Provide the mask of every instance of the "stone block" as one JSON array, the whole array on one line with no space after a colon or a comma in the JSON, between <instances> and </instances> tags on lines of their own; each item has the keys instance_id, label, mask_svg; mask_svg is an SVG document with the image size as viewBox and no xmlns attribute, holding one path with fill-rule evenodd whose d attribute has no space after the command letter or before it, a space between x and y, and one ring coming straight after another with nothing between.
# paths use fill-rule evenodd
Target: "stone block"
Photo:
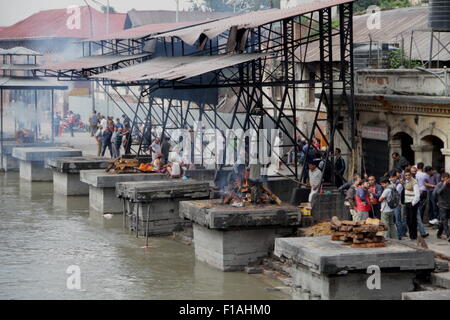
<instances>
[{"instance_id":1,"label":"stone block","mask_svg":"<svg viewBox=\"0 0 450 320\"><path fill-rule=\"evenodd\" d=\"M53 177L54 193L69 196L80 196L89 195L89 186L85 183L81 182L79 173L63 173L53 170Z\"/></svg>"},{"instance_id":2,"label":"stone block","mask_svg":"<svg viewBox=\"0 0 450 320\"><path fill-rule=\"evenodd\" d=\"M432 291L427 291L411 292L407 292L402 294L402 300L450 300L450 290L436 290Z\"/></svg>"},{"instance_id":3,"label":"stone block","mask_svg":"<svg viewBox=\"0 0 450 320\"><path fill-rule=\"evenodd\" d=\"M431 276L432 284L434 284L434 285L448 289L450 289L450 272L445 272L443 273L432 273Z\"/></svg>"},{"instance_id":4,"label":"stone block","mask_svg":"<svg viewBox=\"0 0 450 320\"><path fill-rule=\"evenodd\" d=\"M272 226L299 226L301 222L301 214L298 208L294 206L286 204L279 205L247 205L241 208L233 207L229 205L223 205L220 199L208 200L186 201L180 203L180 215L185 218L205 227L212 229L223 229L238 228L242 227L246 228Z\"/></svg>"},{"instance_id":5,"label":"stone block","mask_svg":"<svg viewBox=\"0 0 450 320\"><path fill-rule=\"evenodd\" d=\"M198 260L205 262L223 271L242 271L246 266L260 263L264 257L268 256L273 247L273 242L276 237L292 234L293 228L279 228L275 227L271 228L257 229L223 230L219 230L209 229L203 226L193 223L193 230L195 245L195 255Z\"/></svg>"},{"instance_id":6,"label":"stone block","mask_svg":"<svg viewBox=\"0 0 450 320\"><path fill-rule=\"evenodd\" d=\"M28 161L34 161L45 162L48 158L67 157L73 157L82 156L82 150L76 150L71 148L63 147L32 147L30 148L14 148L12 152L13 157L21 160Z\"/></svg>"},{"instance_id":7,"label":"stone block","mask_svg":"<svg viewBox=\"0 0 450 320\"><path fill-rule=\"evenodd\" d=\"M366 270L369 265L376 265L383 269L396 269L401 271L412 270L434 270L434 253L430 250L409 246L401 242L394 240L387 241L387 246L383 248L354 248L344 245L338 241L331 241L330 236L323 236L321 237L307 237L285 238L276 239L274 254L278 257L283 257L292 260L295 264L306 266L312 271L319 274L336 274L343 270Z\"/></svg>"},{"instance_id":8,"label":"stone block","mask_svg":"<svg viewBox=\"0 0 450 320\"><path fill-rule=\"evenodd\" d=\"M65 173L78 173L82 170L94 170L105 169L111 161L111 159L100 157L86 156L84 157L70 157L50 158L46 160L46 165L52 169L58 172Z\"/></svg>"},{"instance_id":9,"label":"stone block","mask_svg":"<svg viewBox=\"0 0 450 320\"><path fill-rule=\"evenodd\" d=\"M53 175L50 169L44 167L44 161L28 161L20 160L20 178L29 181L36 181L45 182L53 180Z\"/></svg>"}]
</instances>

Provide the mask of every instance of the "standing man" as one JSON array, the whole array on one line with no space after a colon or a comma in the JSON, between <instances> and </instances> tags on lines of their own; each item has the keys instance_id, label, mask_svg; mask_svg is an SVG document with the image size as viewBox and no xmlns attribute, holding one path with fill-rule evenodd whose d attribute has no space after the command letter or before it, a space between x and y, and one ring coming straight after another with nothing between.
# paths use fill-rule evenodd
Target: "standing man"
<instances>
[{"instance_id":1,"label":"standing man","mask_svg":"<svg viewBox=\"0 0 450 320\"><path fill-rule=\"evenodd\" d=\"M420 194L418 182L413 178L410 170L405 170L404 196L403 201L407 227L409 232L409 239L413 240L417 239L417 227L418 223L417 219L419 215L418 212L418 208L420 200Z\"/></svg>"},{"instance_id":2,"label":"standing man","mask_svg":"<svg viewBox=\"0 0 450 320\"><path fill-rule=\"evenodd\" d=\"M102 152L101 156L104 156L105 154L106 148L108 148L109 149L111 158L113 158L113 154L111 142L112 134L111 130L107 127L107 128L103 130L102 139Z\"/></svg>"},{"instance_id":3,"label":"standing man","mask_svg":"<svg viewBox=\"0 0 450 320\"><path fill-rule=\"evenodd\" d=\"M74 127L76 119L75 116L72 111L69 111L68 116L69 132L70 130L71 137L74 137Z\"/></svg>"},{"instance_id":4,"label":"standing man","mask_svg":"<svg viewBox=\"0 0 450 320\"><path fill-rule=\"evenodd\" d=\"M155 138L153 142L150 146L150 147L152 154L152 158L154 161L157 157L157 155L161 153L161 145L160 140L159 138Z\"/></svg>"},{"instance_id":5,"label":"standing man","mask_svg":"<svg viewBox=\"0 0 450 320\"><path fill-rule=\"evenodd\" d=\"M388 230L385 233L385 238L391 238L393 239L397 238L397 234L395 225L394 220L394 210L399 204L393 208L391 206L392 201L396 192L398 197L398 194L395 185L390 182L389 178L383 177L380 182L384 190L379 200L381 203L381 218L382 222L386 225Z\"/></svg>"},{"instance_id":6,"label":"standing man","mask_svg":"<svg viewBox=\"0 0 450 320\"><path fill-rule=\"evenodd\" d=\"M450 174L446 172L442 174L441 181L436 187L434 191L438 201L437 205L439 209L440 215L440 222L439 229L437 235L438 239L442 237L443 233L445 233L446 238L450 243L450 231L449 227L450 211Z\"/></svg>"},{"instance_id":7,"label":"standing man","mask_svg":"<svg viewBox=\"0 0 450 320\"><path fill-rule=\"evenodd\" d=\"M356 204L356 216L352 217L354 221L361 221L365 220L369 217L370 205L369 190L368 192L369 187L369 183L367 180L363 180L361 184L356 190L355 200Z\"/></svg>"},{"instance_id":8,"label":"standing man","mask_svg":"<svg viewBox=\"0 0 450 320\"><path fill-rule=\"evenodd\" d=\"M404 210L404 206L403 206L402 201L394 210L395 222L397 231L397 235L399 240L406 235L407 226L404 218L405 214L402 210ZM404 188L403 184L405 180L405 172L410 170L406 169L403 173L403 177L399 177L398 170L392 170L388 173L388 177L390 182L390 184L394 185L398 193L402 197L404 197Z\"/></svg>"},{"instance_id":9,"label":"standing man","mask_svg":"<svg viewBox=\"0 0 450 320\"><path fill-rule=\"evenodd\" d=\"M403 156L400 156L400 154L396 152L392 153L392 155L394 162L394 166L393 164L394 169L402 169L402 167L405 167L409 165L409 161Z\"/></svg>"},{"instance_id":10,"label":"standing man","mask_svg":"<svg viewBox=\"0 0 450 320\"><path fill-rule=\"evenodd\" d=\"M369 216L373 218L381 219L380 209L381 208L379 199L383 193L383 189L381 185L377 183L376 178L375 176L369 176L368 183L369 181L369 196L370 200L371 208Z\"/></svg>"},{"instance_id":11,"label":"standing man","mask_svg":"<svg viewBox=\"0 0 450 320\"><path fill-rule=\"evenodd\" d=\"M335 154L335 179L336 187L338 187L338 188L344 184L345 180L344 176L346 168L345 160L342 157L341 153L341 149L337 148L336 147Z\"/></svg>"},{"instance_id":12,"label":"standing man","mask_svg":"<svg viewBox=\"0 0 450 320\"><path fill-rule=\"evenodd\" d=\"M89 118L90 128L91 137L93 137L95 134L97 130L98 124L97 112L94 110L92 114Z\"/></svg>"},{"instance_id":13,"label":"standing man","mask_svg":"<svg viewBox=\"0 0 450 320\"><path fill-rule=\"evenodd\" d=\"M417 222L419 231L423 238L427 237L429 235L426 231L423 222L424 214L427 201L428 191L427 187L428 183L429 176L427 173L423 172L424 168L424 164L425 163L421 162L417 164L417 169L416 178L419 188L420 196L420 200L417 212ZM429 169L428 165L425 169Z\"/></svg>"},{"instance_id":14,"label":"standing man","mask_svg":"<svg viewBox=\"0 0 450 320\"><path fill-rule=\"evenodd\" d=\"M97 142L98 147L97 152L97 156L101 156L102 150L102 143L103 129L101 125L99 125L97 130L94 136Z\"/></svg>"},{"instance_id":15,"label":"standing man","mask_svg":"<svg viewBox=\"0 0 450 320\"><path fill-rule=\"evenodd\" d=\"M59 129L61 121L61 117L59 113L60 112L58 112L54 114L53 125L53 129L54 135L55 137L59 136Z\"/></svg>"},{"instance_id":16,"label":"standing man","mask_svg":"<svg viewBox=\"0 0 450 320\"><path fill-rule=\"evenodd\" d=\"M122 129L116 127L117 133L113 142L115 150L115 158L120 157L121 152L120 151L122 143L123 136L122 131Z\"/></svg>"},{"instance_id":17,"label":"standing man","mask_svg":"<svg viewBox=\"0 0 450 320\"><path fill-rule=\"evenodd\" d=\"M311 192L310 192L308 201L311 202L314 194L318 193L319 192L322 180L322 173L318 168L318 161L314 161L308 164L309 172L309 183L311 187Z\"/></svg>"},{"instance_id":18,"label":"standing man","mask_svg":"<svg viewBox=\"0 0 450 320\"><path fill-rule=\"evenodd\" d=\"M161 146L161 152L163 156L163 158L164 164L168 164L168 160L170 151L171 145L169 141L169 138L165 136L163 136L162 141L163 139Z\"/></svg>"},{"instance_id":19,"label":"standing man","mask_svg":"<svg viewBox=\"0 0 450 320\"><path fill-rule=\"evenodd\" d=\"M121 123L119 118L116 119L115 127L117 127L119 129L123 129L124 127L125 126Z\"/></svg>"}]
</instances>

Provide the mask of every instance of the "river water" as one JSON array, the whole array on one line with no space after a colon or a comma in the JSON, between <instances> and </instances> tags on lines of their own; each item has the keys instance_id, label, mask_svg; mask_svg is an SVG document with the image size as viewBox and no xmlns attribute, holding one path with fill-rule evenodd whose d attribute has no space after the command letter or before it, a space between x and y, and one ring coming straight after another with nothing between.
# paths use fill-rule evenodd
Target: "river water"
<instances>
[{"instance_id":1,"label":"river water","mask_svg":"<svg viewBox=\"0 0 450 320\"><path fill-rule=\"evenodd\" d=\"M261 275L249 275L245 273L224 273L195 260L193 247L177 242L168 237L159 237L149 238L152 248L144 249L139 247L145 245L145 238L137 238L123 229L120 222L103 220L99 221L89 215L88 204L88 197L66 197L54 195L52 183L31 183L19 179L18 173L0 174L0 299L290 299L290 296L274 288L284 284ZM66 283L71 274L65 273L70 266L79 266L81 278L81 289L68 289Z\"/></svg>"}]
</instances>

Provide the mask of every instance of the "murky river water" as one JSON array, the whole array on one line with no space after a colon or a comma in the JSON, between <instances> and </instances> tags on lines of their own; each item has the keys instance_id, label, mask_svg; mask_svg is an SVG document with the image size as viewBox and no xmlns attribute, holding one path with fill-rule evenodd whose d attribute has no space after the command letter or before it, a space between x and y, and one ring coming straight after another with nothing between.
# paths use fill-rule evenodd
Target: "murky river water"
<instances>
[{"instance_id":1,"label":"murky river water","mask_svg":"<svg viewBox=\"0 0 450 320\"><path fill-rule=\"evenodd\" d=\"M117 221L109 223L99 222L89 216L88 197L65 197L54 195L52 183L31 183L20 180L17 173L7 173L0 176L0 299L289 299L290 297L282 292L272 290L276 286L283 286L280 282L269 279L262 275L249 275L245 273L224 273L195 260L193 247L175 241L168 237L149 239L153 248L147 249L139 248L146 243L144 237L139 239L125 231ZM81 271L81 290L67 290L66 282L69 275L66 271L70 265L79 266Z\"/></svg>"}]
</instances>

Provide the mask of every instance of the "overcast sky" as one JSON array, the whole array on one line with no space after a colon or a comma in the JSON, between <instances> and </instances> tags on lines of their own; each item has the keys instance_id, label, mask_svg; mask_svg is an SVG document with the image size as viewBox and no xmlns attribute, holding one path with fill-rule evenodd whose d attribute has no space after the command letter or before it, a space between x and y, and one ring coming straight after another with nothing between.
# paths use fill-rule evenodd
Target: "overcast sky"
<instances>
[{"instance_id":1,"label":"overcast sky","mask_svg":"<svg viewBox=\"0 0 450 320\"><path fill-rule=\"evenodd\" d=\"M84 5L84 0L4 0L0 0L0 26L9 26L31 15L32 14L42 10L62 8L66 8L71 5ZM151 9L156 10L160 9L173 10L177 9L175 0L110 0L110 5L115 8L119 12L126 12L134 8L140 10L149 10ZM180 0L180 9L187 8L188 6L189 0ZM89 4L99 9L99 6L92 1L88 0ZM97 0L102 3L106 3L106 0Z\"/></svg>"}]
</instances>

